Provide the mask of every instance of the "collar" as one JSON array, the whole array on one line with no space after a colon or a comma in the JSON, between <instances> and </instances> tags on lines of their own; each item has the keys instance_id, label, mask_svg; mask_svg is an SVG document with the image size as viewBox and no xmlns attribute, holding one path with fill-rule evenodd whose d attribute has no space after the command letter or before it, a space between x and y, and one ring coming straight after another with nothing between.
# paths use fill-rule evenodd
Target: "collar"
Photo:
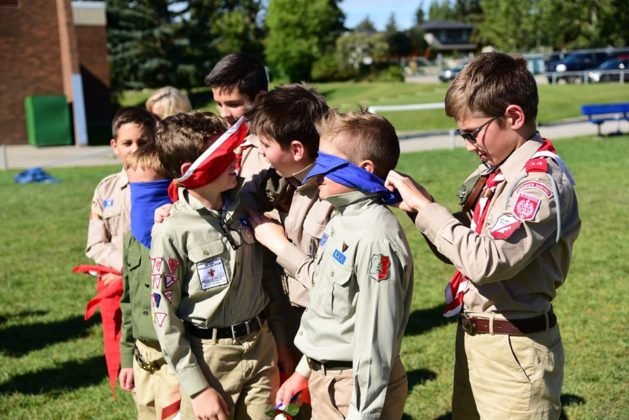
<instances>
[{"instance_id":1,"label":"collar","mask_svg":"<svg viewBox=\"0 0 629 420\"><path fill-rule=\"evenodd\" d=\"M527 161L533 156L542 145L543 139L539 134L537 134L514 151L498 168L503 174L507 183L518 177L524 169Z\"/></svg>"},{"instance_id":2,"label":"collar","mask_svg":"<svg viewBox=\"0 0 629 420\"><path fill-rule=\"evenodd\" d=\"M179 194L180 200L182 199L188 207L202 214L209 214L215 217L220 217L221 212L234 210L237 206L239 202L238 193L241 184L240 181L238 186L223 193L223 206L221 210L217 210L209 209L202 204L199 200L189 193L189 190L183 187L179 187Z\"/></svg>"},{"instance_id":3,"label":"collar","mask_svg":"<svg viewBox=\"0 0 629 420\"><path fill-rule=\"evenodd\" d=\"M378 203L382 201L381 197L376 193L367 193L358 190L342 194L329 196L325 200L331 203L338 212L344 215L351 215L359 213L366 207L374 203Z\"/></svg>"},{"instance_id":4,"label":"collar","mask_svg":"<svg viewBox=\"0 0 629 420\"><path fill-rule=\"evenodd\" d=\"M314 165L314 161L306 167L290 176L291 177L287 178L290 183L297 188L301 188L303 181L310 171ZM315 181L317 180L314 179L310 180L305 184L310 184L313 182L317 182Z\"/></svg>"},{"instance_id":5,"label":"collar","mask_svg":"<svg viewBox=\"0 0 629 420\"><path fill-rule=\"evenodd\" d=\"M120 176L120 188L123 189L128 187L129 185L129 181L128 176L125 169L123 168L120 173L119 178Z\"/></svg>"}]
</instances>

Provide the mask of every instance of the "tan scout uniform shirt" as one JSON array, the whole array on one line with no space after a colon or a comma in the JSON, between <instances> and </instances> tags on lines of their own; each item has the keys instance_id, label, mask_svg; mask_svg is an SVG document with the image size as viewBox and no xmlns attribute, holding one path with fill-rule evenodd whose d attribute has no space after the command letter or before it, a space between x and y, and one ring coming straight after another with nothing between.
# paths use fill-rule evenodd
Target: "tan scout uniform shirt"
<instances>
[{"instance_id":1,"label":"tan scout uniform shirt","mask_svg":"<svg viewBox=\"0 0 629 420\"><path fill-rule=\"evenodd\" d=\"M326 226L316 258L315 284L310 293L310 304L304 313L295 343L304 355L319 361L352 361L355 385L350 404L350 411L358 412L361 418L379 418L385 399L392 364L399 354L404 331L409 315L413 286L413 261L405 234L394 215L382 204L377 196L357 191L327 198L338 211ZM303 357L296 369L301 375L310 376L307 364Z\"/></svg>"},{"instance_id":2,"label":"tan scout uniform shirt","mask_svg":"<svg viewBox=\"0 0 629 420\"><path fill-rule=\"evenodd\" d=\"M320 199L317 185L314 178L304 185L300 185L303 179L311 169L312 164L287 180L296 187L288 214L284 221L285 233L291 244L285 246L277 256L277 261L285 270L285 275L284 285L292 304L296 306L307 307L309 302L309 290L314 286L314 273L315 267L314 258L319 246L319 241L331 216L333 208L329 202Z\"/></svg>"},{"instance_id":3,"label":"tan scout uniform shirt","mask_svg":"<svg viewBox=\"0 0 629 420\"><path fill-rule=\"evenodd\" d=\"M114 268L122 272L123 255L122 257L124 235L129 231L130 223L130 201L129 182L126 173L123 169L121 172L107 176L96 187L92 200L86 250L86 255L97 263Z\"/></svg>"},{"instance_id":4,"label":"tan scout uniform shirt","mask_svg":"<svg viewBox=\"0 0 629 420\"><path fill-rule=\"evenodd\" d=\"M262 266L262 247L256 244L251 230L243 225L240 220L245 216L241 208L236 207L233 189L225 204L225 210L220 212L207 209L184 189L179 188L180 200L172 206L171 217L153 227L151 252L152 268L152 292L160 296L153 306L153 318L156 330L165 358L174 369L184 391L191 396L210 386L198 364L187 339L183 320L202 328L224 327L255 318L269 302L261 286ZM235 250L226 235L231 237L239 249Z\"/></svg>"},{"instance_id":5,"label":"tan scout uniform shirt","mask_svg":"<svg viewBox=\"0 0 629 420\"><path fill-rule=\"evenodd\" d=\"M438 251L448 258L471 281L464 296L464 309L469 312L493 312L513 318L528 318L548 311L557 289L566 279L570 263L572 248L581 227L576 196L568 177L553 160L548 159L550 174L557 184L559 190L554 192L552 183L545 173L531 172L523 178L525 165L541 145L541 138L527 142L515 151L499 168L506 178L497 187L489 206L487 216L480 236L454 218L446 208L436 203L424 207L416 217L416 225L436 247ZM538 207L531 220L519 220L517 206L523 197ZM507 239L494 239L495 232L505 221L522 223ZM557 244L557 210L560 206L561 212L561 236ZM483 166L472 175L482 172Z\"/></svg>"}]
</instances>

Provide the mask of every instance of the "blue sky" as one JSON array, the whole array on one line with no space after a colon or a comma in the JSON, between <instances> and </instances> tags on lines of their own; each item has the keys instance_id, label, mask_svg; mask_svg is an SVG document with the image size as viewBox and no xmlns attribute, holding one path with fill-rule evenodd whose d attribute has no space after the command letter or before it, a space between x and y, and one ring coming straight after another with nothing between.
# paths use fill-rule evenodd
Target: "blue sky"
<instances>
[{"instance_id":1,"label":"blue sky","mask_svg":"<svg viewBox=\"0 0 629 420\"><path fill-rule=\"evenodd\" d=\"M415 13L418 7L423 3L425 11L429 6L431 0L343 0L338 4L346 16L345 24L347 28L352 28L362 21L368 15L370 19L378 30L384 30L390 15L394 13L398 29L402 30L407 29L415 23Z\"/></svg>"}]
</instances>

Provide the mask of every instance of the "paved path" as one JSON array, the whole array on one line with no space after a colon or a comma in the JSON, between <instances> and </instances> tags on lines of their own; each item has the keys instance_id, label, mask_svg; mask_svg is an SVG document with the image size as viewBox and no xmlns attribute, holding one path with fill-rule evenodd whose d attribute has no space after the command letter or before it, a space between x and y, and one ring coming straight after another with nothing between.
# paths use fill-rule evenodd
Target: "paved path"
<instances>
[{"instance_id":1,"label":"paved path","mask_svg":"<svg viewBox=\"0 0 629 420\"><path fill-rule=\"evenodd\" d=\"M35 147L30 145L0 145L0 170L15 169L23 169L38 166L46 168L57 167L112 165L119 165L118 161L114 156L109 146L90 146L86 147L64 146ZM407 152L458 147L463 147L463 139L455 138L447 131L428 133L400 133L401 152ZM576 122L544 126L539 128L542 135L548 138L553 139L591 135L597 135L596 125L585 122L580 121ZM617 128L617 124L613 122L608 122L603 125L603 133L614 132ZM629 133L629 122L622 122L620 128L623 133Z\"/></svg>"}]
</instances>

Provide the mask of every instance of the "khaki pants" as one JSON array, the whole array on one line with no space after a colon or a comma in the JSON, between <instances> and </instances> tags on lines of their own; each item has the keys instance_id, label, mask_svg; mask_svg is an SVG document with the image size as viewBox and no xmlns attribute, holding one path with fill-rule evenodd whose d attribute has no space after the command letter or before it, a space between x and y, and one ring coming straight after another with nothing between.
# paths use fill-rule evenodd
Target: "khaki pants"
<instances>
[{"instance_id":1,"label":"khaki pants","mask_svg":"<svg viewBox=\"0 0 629 420\"><path fill-rule=\"evenodd\" d=\"M456 355L452 407L453 419L555 419L559 418L561 410L560 396L563 379L564 353L558 325L548 330L523 336L481 334L469 335L458 324L456 343Z\"/></svg>"},{"instance_id":2,"label":"khaki pants","mask_svg":"<svg viewBox=\"0 0 629 420\"><path fill-rule=\"evenodd\" d=\"M134 386L133 395L138 412L138 419L143 420L162 420L162 410L175 404L180 400L180 390L178 381L173 370L165 362L161 365L160 369L152 373L142 369L134 357L133 364ZM136 346L143 360L149 363L159 361L164 361L163 356L161 352L144 344L140 341L136 339ZM172 418L171 414L168 418Z\"/></svg>"},{"instance_id":3,"label":"khaki pants","mask_svg":"<svg viewBox=\"0 0 629 420\"><path fill-rule=\"evenodd\" d=\"M211 386L221 394L229 406L230 418L239 420L244 419L252 419L267 420L266 411L272 408L277 390L279 386L279 375L276 363L277 355L274 339L265 321L260 330L247 336L242 337L236 340L230 338L213 340L200 338L187 335L192 351ZM190 397L182 393L181 419L195 419Z\"/></svg>"},{"instance_id":4,"label":"khaki pants","mask_svg":"<svg viewBox=\"0 0 629 420\"><path fill-rule=\"evenodd\" d=\"M326 420L343 419L348 416L349 406L354 386L354 375L351 369L344 370L312 371L308 383L311 396L312 420ZM408 381L404 367L398 355L393 363L383 408L380 418L384 420L397 420L402 417L408 390Z\"/></svg>"}]
</instances>

